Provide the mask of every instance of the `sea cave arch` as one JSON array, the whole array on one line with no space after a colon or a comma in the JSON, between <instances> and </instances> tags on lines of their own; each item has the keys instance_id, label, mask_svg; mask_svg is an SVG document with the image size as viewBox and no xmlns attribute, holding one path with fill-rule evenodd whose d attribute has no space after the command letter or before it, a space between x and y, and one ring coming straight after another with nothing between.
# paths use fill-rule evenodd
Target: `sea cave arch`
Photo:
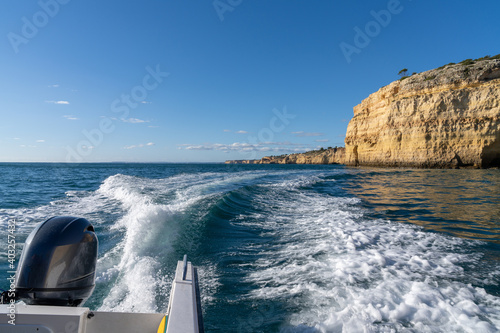
<instances>
[{"instance_id":1,"label":"sea cave arch","mask_svg":"<svg viewBox=\"0 0 500 333\"><path fill-rule=\"evenodd\" d=\"M481 167L484 168L500 167L500 133L499 133L494 141L490 144L484 147L482 152L481 155Z\"/></svg>"}]
</instances>

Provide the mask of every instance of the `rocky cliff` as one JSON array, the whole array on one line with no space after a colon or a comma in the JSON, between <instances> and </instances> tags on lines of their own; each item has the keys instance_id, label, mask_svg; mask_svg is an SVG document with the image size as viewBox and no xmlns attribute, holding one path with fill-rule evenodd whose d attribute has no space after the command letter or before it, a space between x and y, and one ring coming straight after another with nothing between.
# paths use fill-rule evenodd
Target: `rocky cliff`
<instances>
[{"instance_id":1,"label":"rocky cliff","mask_svg":"<svg viewBox=\"0 0 500 333\"><path fill-rule=\"evenodd\" d=\"M462 167L474 167L479 168L500 167L500 58L496 55L496 59L486 58L474 60L469 59L457 64L449 64L436 69L416 74L391 83L371 95L354 108L354 116L348 125L345 142L345 148L335 148L298 154L265 157L259 160L232 160L225 163L252 164L338 164L376 166L397 166L439 168Z\"/></svg>"},{"instance_id":2,"label":"rocky cliff","mask_svg":"<svg viewBox=\"0 0 500 333\"><path fill-rule=\"evenodd\" d=\"M372 94L354 108L354 116L348 125L345 142L345 163L349 165L430 167L489 167L500 166L500 59L481 59L481 61L467 60L459 64L452 64L436 69L413 75L403 80L396 81Z\"/></svg>"},{"instance_id":3,"label":"rocky cliff","mask_svg":"<svg viewBox=\"0 0 500 333\"><path fill-rule=\"evenodd\" d=\"M345 149L341 147L342 148L332 148L293 154L277 156L268 156L258 160L230 160L225 162L228 164L343 164L345 159Z\"/></svg>"}]
</instances>

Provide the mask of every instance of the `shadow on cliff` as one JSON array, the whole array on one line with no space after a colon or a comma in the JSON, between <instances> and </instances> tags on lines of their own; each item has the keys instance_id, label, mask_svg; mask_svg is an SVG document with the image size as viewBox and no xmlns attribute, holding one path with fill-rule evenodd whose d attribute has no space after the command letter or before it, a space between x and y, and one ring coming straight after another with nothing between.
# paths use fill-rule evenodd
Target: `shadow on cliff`
<instances>
[{"instance_id":1,"label":"shadow on cliff","mask_svg":"<svg viewBox=\"0 0 500 333\"><path fill-rule=\"evenodd\" d=\"M500 133L497 133L496 139L490 144L484 147L482 152L481 155L481 167L484 168L500 167Z\"/></svg>"}]
</instances>

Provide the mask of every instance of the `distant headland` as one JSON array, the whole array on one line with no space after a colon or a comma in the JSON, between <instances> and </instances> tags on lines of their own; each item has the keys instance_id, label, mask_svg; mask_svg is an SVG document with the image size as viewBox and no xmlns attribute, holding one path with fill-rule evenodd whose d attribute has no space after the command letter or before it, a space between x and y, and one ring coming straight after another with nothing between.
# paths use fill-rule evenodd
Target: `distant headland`
<instances>
[{"instance_id":1,"label":"distant headland","mask_svg":"<svg viewBox=\"0 0 500 333\"><path fill-rule=\"evenodd\" d=\"M229 160L224 163L229 164L344 164L345 160L345 147L336 147L334 148L330 147L326 149L322 148L318 150L310 151L304 153L286 154L278 156L266 156L261 159L251 160Z\"/></svg>"},{"instance_id":2,"label":"distant headland","mask_svg":"<svg viewBox=\"0 0 500 333\"><path fill-rule=\"evenodd\" d=\"M401 79L393 82L370 95L354 108L354 117L350 120L345 137L345 147L322 149L304 153L265 157L259 160L230 160L225 163L252 164L342 164L354 166L375 166L437 168L481 168L500 167L500 55L492 57L487 56L479 59L467 59L457 64L453 63L428 71L407 76L407 69L400 71Z\"/></svg>"}]
</instances>

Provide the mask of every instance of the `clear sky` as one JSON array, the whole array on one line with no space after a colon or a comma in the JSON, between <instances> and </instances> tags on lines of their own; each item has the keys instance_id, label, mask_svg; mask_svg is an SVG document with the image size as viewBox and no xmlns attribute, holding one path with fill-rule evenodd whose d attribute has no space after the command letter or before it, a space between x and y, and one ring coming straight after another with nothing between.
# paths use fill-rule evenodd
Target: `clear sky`
<instances>
[{"instance_id":1,"label":"clear sky","mask_svg":"<svg viewBox=\"0 0 500 333\"><path fill-rule=\"evenodd\" d=\"M428 70L448 63L500 53L500 1L428 0L317 1L295 0L209 0L201 1L167 0L120 1L116 0L1 0L0 28L0 162L16 161L79 162L131 161L146 162L219 162L228 159L246 159L331 146L343 146L345 132L354 106L381 87L397 79L399 70L406 67L410 73Z\"/></svg>"}]
</instances>

